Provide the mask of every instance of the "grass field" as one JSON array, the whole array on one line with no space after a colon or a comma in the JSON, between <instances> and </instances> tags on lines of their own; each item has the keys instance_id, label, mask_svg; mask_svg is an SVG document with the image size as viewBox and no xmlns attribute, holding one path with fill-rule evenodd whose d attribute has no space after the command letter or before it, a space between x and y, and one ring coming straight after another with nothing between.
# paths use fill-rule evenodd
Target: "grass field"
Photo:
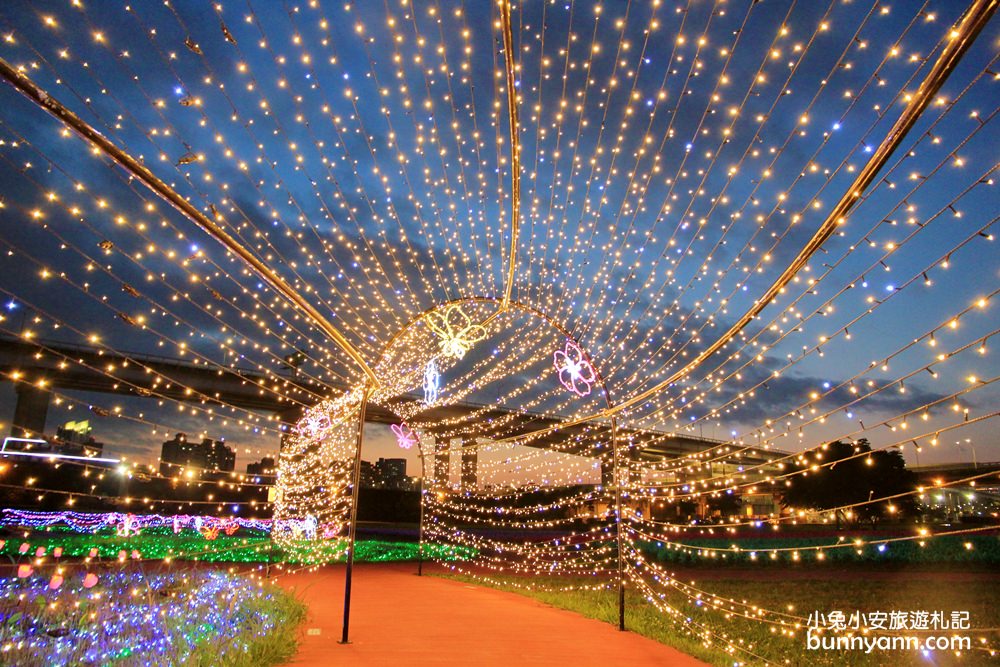
<instances>
[{"instance_id":1,"label":"grass field","mask_svg":"<svg viewBox=\"0 0 1000 667\"><path fill-rule=\"evenodd\" d=\"M1000 577L985 572L981 577L948 571L898 571L875 567L867 574L855 565L850 571L818 570L813 578L797 569L791 577L779 569L750 571L732 567L712 572L704 569L675 574L679 580L719 596L805 617L815 612L926 611L969 611L972 628L992 628L992 632L968 631L974 646L1000 647L1000 607L995 603L1000 597ZM978 649L958 656L938 651L927 657L912 651L874 651L870 654L856 651L806 650L804 629L790 636L759 621L730 615L714 606L710 596L703 596L700 603L675 589L657 589L665 594L660 603L677 609L684 617L711 628L718 637L741 638L758 659L740 652L728 653L720 641L710 645L684 631L684 626L656 608L632 588L626 594L626 627L717 666L732 666L738 659L753 664L768 662L789 665L847 665L864 667L878 665L983 665L1000 663L1000 656ZM494 585L589 617L616 624L618 619L617 592L608 590L530 591L522 588L526 580L510 585ZM532 586L545 587L589 583L556 578L530 578ZM456 576L464 581L483 583L469 576Z\"/></svg>"},{"instance_id":2,"label":"grass field","mask_svg":"<svg viewBox=\"0 0 1000 667\"><path fill-rule=\"evenodd\" d=\"M784 549L775 554L778 567L800 558L803 562L814 561L820 553L827 562L860 563L940 563L958 566L967 564L977 566L1000 565L1000 535L994 530L981 534L935 536L932 540L913 540L899 541L900 537L913 535L913 531L857 531L838 533L831 531L818 535L809 530L798 532L786 529L781 537L756 534L707 537L698 536L685 539L685 549L671 543L644 541L636 542L637 549L656 561L684 566L704 565L710 568L728 564L765 564L769 559L756 550ZM740 552L731 551L732 544L739 544Z\"/></svg>"},{"instance_id":3,"label":"grass field","mask_svg":"<svg viewBox=\"0 0 1000 667\"><path fill-rule=\"evenodd\" d=\"M38 531L26 538L8 537L0 549L0 555L18 560L20 547L27 542L31 554L40 546L48 553L57 547L62 547L65 558L87 557L91 549L97 549L100 558L116 560L123 549L128 554L137 551L142 559L198 560L204 562L233 562L240 563L273 562L302 563L343 561L347 542L340 540L332 541L275 544L268 536L250 535L220 535L211 541L198 535L178 535L152 532L123 537L112 534L81 534L64 531ZM412 542L366 539L357 541L355 559L360 562L416 561L419 556L418 545ZM425 543L422 556L442 560L464 559L472 553L472 549Z\"/></svg>"}]
</instances>

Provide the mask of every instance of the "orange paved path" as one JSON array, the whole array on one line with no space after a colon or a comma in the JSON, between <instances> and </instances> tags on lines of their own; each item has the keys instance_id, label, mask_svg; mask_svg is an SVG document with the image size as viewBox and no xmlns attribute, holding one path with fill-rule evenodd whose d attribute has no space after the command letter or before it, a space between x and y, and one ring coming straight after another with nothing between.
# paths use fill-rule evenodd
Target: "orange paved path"
<instances>
[{"instance_id":1,"label":"orange paved path","mask_svg":"<svg viewBox=\"0 0 1000 667\"><path fill-rule=\"evenodd\" d=\"M523 665L617 665L671 667L702 667L706 664L657 642L630 632L619 632L616 627L548 606L523 596L431 576L417 577L413 564L376 565L362 564L355 567L349 645L339 645L342 625L344 570L342 565L278 577L279 584L300 594L309 607L298 653L289 665L300 666L361 665L500 665L508 667Z\"/></svg>"}]
</instances>

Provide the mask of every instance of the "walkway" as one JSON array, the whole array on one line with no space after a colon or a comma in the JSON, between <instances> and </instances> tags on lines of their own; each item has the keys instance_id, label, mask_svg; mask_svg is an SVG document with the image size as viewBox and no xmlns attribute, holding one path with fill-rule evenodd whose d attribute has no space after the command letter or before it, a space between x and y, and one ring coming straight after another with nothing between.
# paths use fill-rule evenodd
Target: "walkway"
<instances>
[{"instance_id":1,"label":"walkway","mask_svg":"<svg viewBox=\"0 0 1000 667\"><path fill-rule=\"evenodd\" d=\"M630 632L619 632L614 626L544 605L527 597L431 576L417 577L413 564L361 564L355 567L349 645L339 645L342 625L344 568L337 566L279 577L278 583L301 594L310 609L298 652L290 666L368 665L465 665L513 667L523 665L611 665L627 663L631 666L705 667L704 663L657 642Z\"/></svg>"}]
</instances>

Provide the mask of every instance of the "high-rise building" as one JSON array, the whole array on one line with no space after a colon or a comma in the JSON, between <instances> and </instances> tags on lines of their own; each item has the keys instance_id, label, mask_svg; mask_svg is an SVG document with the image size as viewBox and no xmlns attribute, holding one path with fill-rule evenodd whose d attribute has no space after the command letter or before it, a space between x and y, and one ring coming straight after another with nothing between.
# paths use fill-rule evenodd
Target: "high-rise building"
<instances>
[{"instance_id":1,"label":"high-rise building","mask_svg":"<svg viewBox=\"0 0 1000 667\"><path fill-rule=\"evenodd\" d=\"M406 473L407 461L405 458L379 458L375 466L379 480L379 485L383 488L401 489L406 488L408 481Z\"/></svg>"},{"instance_id":2,"label":"high-rise building","mask_svg":"<svg viewBox=\"0 0 1000 667\"><path fill-rule=\"evenodd\" d=\"M206 467L209 471L230 472L235 469L235 462L236 456L234 450L225 444L225 439L215 440L206 437L202 442L202 446L206 452Z\"/></svg>"},{"instance_id":3,"label":"high-rise building","mask_svg":"<svg viewBox=\"0 0 1000 667\"><path fill-rule=\"evenodd\" d=\"M377 473L374 465L369 461L361 460L360 477L360 487L365 488L377 487Z\"/></svg>"},{"instance_id":4,"label":"high-rise building","mask_svg":"<svg viewBox=\"0 0 1000 667\"><path fill-rule=\"evenodd\" d=\"M160 459L160 473L166 476L177 476L185 469L190 469L191 475L199 477L206 473L215 472L232 472L235 468L235 452L221 440L216 441L209 438L204 438L200 444L188 440L186 434L178 433L173 439L163 443Z\"/></svg>"},{"instance_id":5,"label":"high-rise building","mask_svg":"<svg viewBox=\"0 0 1000 667\"><path fill-rule=\"evenodd\" d=\"M255 483L269 483L274 481L277 470L275 459L271 457L263 457L260 461L247 464L246 471L248 476L254 478Z\"/></svg>"},{"instance_id":6,"label":"high-rise building","mask_svg":"<svg viewBox=\"0 0 1000 667\"><path fill-rule=\"evenodd\" d=\"M62 454L71 455L81 455L90 457L99 456L103 453L103 443L97 441L92 435L92 428L88 420L70 421L57 428L55 438L50 440L52 451Z\"/></svg>"},{"instance_id":7,"label":"high-rise building","mask_svg":"<svg viewBox=\"0 0 1000 667\"><path fill-rule=\"evenodd\" d=\"M160 464L160 473L165 476L177 476L187 467L202 469L206 467L206 454L202 447L196 443L188 441L186 434L177 432L172 440L164 442L161 449Z\"/></svg>"}]
</instances>

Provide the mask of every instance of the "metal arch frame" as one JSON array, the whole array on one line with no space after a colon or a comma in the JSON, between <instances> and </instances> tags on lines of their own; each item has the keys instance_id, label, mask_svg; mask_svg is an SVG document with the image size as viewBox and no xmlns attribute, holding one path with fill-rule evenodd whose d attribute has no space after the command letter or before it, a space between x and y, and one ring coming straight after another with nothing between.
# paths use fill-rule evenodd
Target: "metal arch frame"
<instances>
[{"instance_id":1,"label":"metal arch frame","mask_svg":"<svg viewBox=\"0 0 1000 667\"><path fill-rule=\"evenodd\" d=\"M517 249L519 237L520 197L520 157L519 114L515 84L513 49L513 35L510 10L511 0L499 0L506 80L508 114L511 144L511 235L504 295L501 305L501 310L506 310L512 303L511 297L517 262Z\"/></svg>"},{"instance_id":2,"label":"metal arch frame","mask_svg":"<svg viewBox=\"0 0 1000 667\"><path fill-rule=\"evenodd\" d=\"M354 556L356 539L357 519L361 465L361 454L367 405L373 390L370 385L365 385L358 411L358 424L354 465L352 473L351 504L349 519L348 546L346 565L343 620L341 644L349 644L349 628Z\"/></svg>"},{"instance_id":3,"label":"metal arch frame","mask_svg":"<svg viewBox=\"0 0 1000 667\"><path fill-rule=\"evenodd\" d=\"M352 483L352 499L349 520L348 551L346 565L343 622L340 644L349 644L349 632L354 553L356 541L358 499L360 488L361 455L366 411L369 400L374 389L366 385L358 411L359 420ZM423 559L424 480L426 473L425 455L422 444L418 435L417 444L421 465L419 518L418 527L418 576L422 575Z\"/></svg>"}]
</instances>

